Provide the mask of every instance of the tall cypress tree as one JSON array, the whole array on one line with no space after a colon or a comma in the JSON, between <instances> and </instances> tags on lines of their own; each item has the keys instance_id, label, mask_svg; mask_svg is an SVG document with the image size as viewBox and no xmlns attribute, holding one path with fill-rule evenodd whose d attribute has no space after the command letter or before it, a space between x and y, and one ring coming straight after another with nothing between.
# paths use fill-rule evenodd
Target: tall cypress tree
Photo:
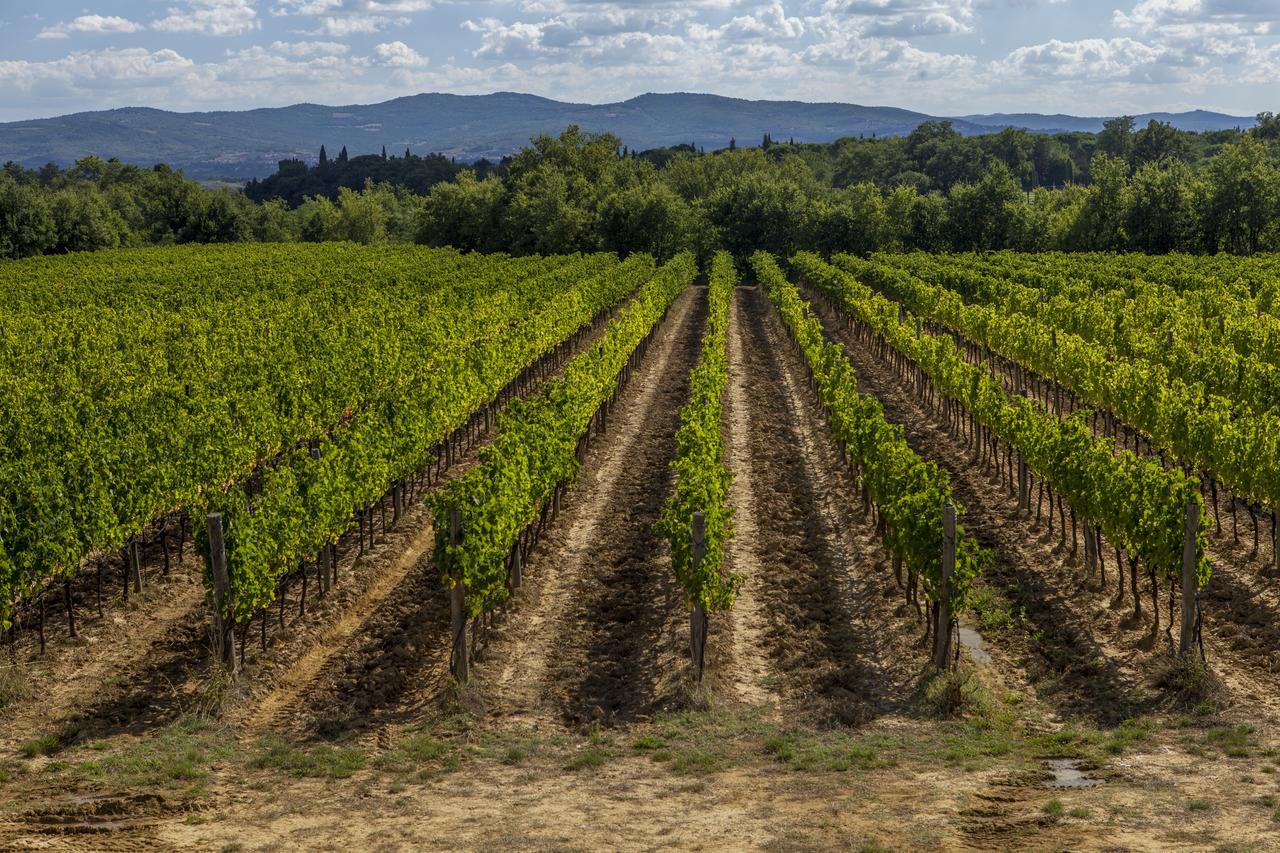
<instances>
[{"instance_id":1,"label":"tall cypress tree","mask_svg":"<svg viewBox=\"0 0 1280 853\"><path fill-rule=\"evenodd\" d=\"M348 153L345 144L342 148L338 157L338 162L344 164L348 162Z\"/></svg>"},{"instance_id":2,"label":"tall cypress tree","mask_svg":"<svg viewBox=\"0 0 1280 853\"><path fill-rule=\"evenodd\" d=\"M327 166L328 162L328 158L325 147L322 143L319 155L319 166L323 167Z\"/></svg>"},{"instance_id":3,"label":"tall cypress tree","mask_svg":"<svg viewBox=\"0 0 1280 853\"><path fill-rule=\"evenodd\" d=\"M388 159L387 156L386 145L382 146L381 157L384 161Z\"/></svg>"}]
</instances>

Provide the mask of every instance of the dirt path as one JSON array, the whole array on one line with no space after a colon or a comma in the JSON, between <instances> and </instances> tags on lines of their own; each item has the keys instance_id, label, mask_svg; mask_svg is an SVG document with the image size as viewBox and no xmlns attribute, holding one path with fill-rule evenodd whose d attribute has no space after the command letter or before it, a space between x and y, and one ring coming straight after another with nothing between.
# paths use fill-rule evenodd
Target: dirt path
<instances>
[{"instance_id":1,"label":"dirt path","mask_svg":"<svg viewBox=\"0 0 1280 853\"><path fill-rule=\"evenodd\" d=\"M761 602L763 579L759 555L762 549L757 521L759 508L756 502L757 486L750 445L753 423L752 402L749 391L751 369L744 343L742 300L735 291L727 337L729 378L724 400L724 424L726 463L733 475L730 502L734 509L734 534L726 549L726 569L743 576L744 580L727 619L715 618L711 624L709 647L711 678L740 702L757 706L778 702L777 677L766 650L767 615Z\"/></svg>"},{"instance_id":2,"label":"dirt path","mask_svg":"<svg viewBox=\"0 0 1280 853\"><path fill-rule=\"evenodd\" d=\"M751 595L763 617L756 628L788 711L818 718L862 722L901 705L908 699L924 663L915 621L902 613L872 527L865 521L847 471L805 385L806 375L797 349L786 336L776 313L757 289L737 292L741 395L747 402L747 429L736 471L750 470L747 482L752 519L749 537L735 546L735 557L742 559L741 571L753 577ZM731 680L751 683L752 657L735 658L734 666L745 671Z\"/></svg>"},{"instance_id":3,"label":"dirt path","mask_svg":"<svg viewBox=\"0 0 1280 853\"><path fill-rule=\"evenodd\" d=\"M406 550L399 554L384 571L375 575L354 602L314 641L261 701L244 723L243 730L246 735L253 736L266 730L287 728L297 713L297 705L302 695L339 650L349 645L352 639L363 626L370 612L376 609L431 550L434 540L434 527L427 513L421 507L414 515L416 531Z\"/></svg>"},{"instance_id":4,"label":"dirt path","mask_svg":"<svg viewBox=\"0 0 1280 853\"><path fill-rule=\"evenodd\" d=\"M480 677L491 713L511 724L610 722L641 718L676 703L687 666L686 607L672 575L668 549L652 529L672 488L671 461L679 408L688 398L688 375L699 354L706 313L705 289L693 288L680 295L610 416L608 430L588 452L586 463L562 508L562 514L530 556L514 616L496 628Z\"/></svg>"}]
</instances>

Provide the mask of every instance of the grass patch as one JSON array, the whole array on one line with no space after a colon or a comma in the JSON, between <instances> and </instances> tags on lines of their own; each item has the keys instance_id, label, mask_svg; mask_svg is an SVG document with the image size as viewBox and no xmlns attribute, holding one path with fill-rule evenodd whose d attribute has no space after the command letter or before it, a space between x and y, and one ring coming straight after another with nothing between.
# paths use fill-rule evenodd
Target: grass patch
<instances>
[{"instance_id":1,"label":"grass patch","mask_svg":"<svg viewBox=\"0 0 1280 853\"><path fill-rule=\"evenodd\" d=\"M426 735L415 735L399 742L392 749L377 758L376 765L379 769L393 773L408 773L419 770L425 765L435 765L447 757L456 760L456 756L450 756L452 748L448 743Z\"/></svg>"},{"instance_id":2,"label":"grass patch","mask_svg":"<svg viewBox=\"0 0 1280 853\"><path fill-rule=\"evenodd\" d=\"M577 771L589 769L596 769L604 765L611 756L607 750L596 746L592 746L577 753L566 762L565 769L572 771Z\"/></svg>"},{"instance_id":3,"label":"grass patch","mask_svg":"<svg viewBox=\"0 0 1280 853\"><path fill-rule=\"evenodd\" d=\"M1148 719L1137 719L1132 718L1122 721L1121 725L1107 734L1102 744L1103 750L1112 756L1121 755L1133 748L1135 744L1148 740L1155 727L1155 723Z\"/></svg>"},{"instance_id":4,"label":"grass patch","mask_svg":"<svg viewBox=\"0 0 1280 853\"><path fill-rule=\"evenodd\" d=\"M898 763L893 756L883 754L900 746L899 741L884 735L872 735L856 736L834 731L813 734L791 733L766 738L764 750L794 770L809 770L818 769L839 772L851 770L866 770L894 766Z\"/></svg>"},{"instance_id":5,"label":"grass patch","mask_svg":"<svg viewBox=\"0 0 1280 853\"><path fill-rule=\"evenodd\" d=\"M994 636L1012 629L1019 619L1015 614L1013 604L998 591L990 587L980 585L973 590L970 605L975 617L977 631L984 636Z\"/></svg>"},{"instance_id":6,"label":"grass patch","mask_svg":"<svg viewBox=\"0 0 1280 853\"><path fill-rule=\"evenodd\" d=\"M1186 802L1186 806L1189 811L1196 812L1208 812L1213 810L1213 805L1208 801L1201 799L1193 799Z\"/></svg>"},{"instance_id":7,"label":"grass patch","mask_svg":"<svg viewBox=\"0 0 1280 853\"><path fill-rule=\"evenodd\" d=\"M1057 799L1052 799L1045 803L1042 809L1045 814L1056 817L1060 817L1064 814L1065 809L1061 801Z\"/></svg>"},{"instance_id":8,"label":"grass patch","mask_svg":"<svg viewBox=\"0 0 1280 853\"><path fill-rule=\"evenodd\" d=\"M24 743L18 748L21 754L28 758L33 758L51 753L59 747L59 737L55 734L48 734Z\"/></svg>"},{"instance_id":9,"label":"grass patch","mask_svg":"<svg viewBox=\"0 0 1280 853\"><path fill-rule=\"evenodd\" d=\"M1241 758L1249 756L1250 737L1254 729L1246 724L1212 729L1206 733L1204 740L1206 744L1217 747L1228 757Z\"/></svg>"},{"instance_id":10,"label":"grass patch","mask_svg":"<svg viewBox=\"0 0 1280 853\"><path fill-rule=\"evenodd\" d=\"M276 737L262 742L259 753L250 764L257 769L275 769L296 777L332 778L337 779L349 778L364 767L367 762L366 756L357 749L335 747L327 744L308 748L300 748Z\"/></svg>"},{"instance_id":11,"label":"grass patch","mask_svg":"<svg viewBox=\"0 0 1280 853\"><path fill-rule=\"evenodd\" d=\"M1088 808L1076 806L1067 811L1069 816L1076 819L1087 819L1092 815Z\"/></svg>"},{"instance_id":12,"label":"grass patch","mask_svg":"<svg viewBox=\"0 0 1280 853\"><path fill-rule=\"evenodd\" d=\"M922 683L918 693L917 704L923 714L928 716L945 719L959 717L974 712L983 712L989 705L988 697L971 669L932 671Z\"/></svg>"},{"instance_id":13,"label":"grass patch","mask_svg":"<svg viewBox=\"0 0 1280 853\"><path fill-rule=\"evenodd\" d=\"M671 762L671 771L682 774L694 774L715 772L724 766L724 757L721 753L711 750L693 749L676 754Z\"/></svg>"},{"instance_id":14,"label":"grass patch","mask_svg":"<svg viewBox=\"0 0 1280 853\"><path fill-rule=\"evenodd\" d=\"M960 723L943 737L941 746L933 755L950 766L960 766L970 771L984 768L994 763L994 759L1008 755L1018 749L1019 741L1014 729L1014 717L1006 713L989 713Z\"/></svg>"},{"instance_id":15,"label":"grass patch","mask_svg":"<svg viewBox=\"0 0 1280 853\"><path fill-rule=\"evenodd\" d=\"M177 784L203 781L208 777L213 764L233 754L234 746L219 728L208 722L194 718L184 718L156 735L131 743L122 750L82 762L77 767L78 772L93 780L110 780L116 784L146 787L171 787Z\"/></svg>"},{"instance_id":16,"label":"grass patch","mask_svg":"<svg viewBox=\"0 0 1280 853\"><path fill-rule=\"evenodd\" d=\"M31 695L31 680L28 666L23 663L6 663L0 665L0 711L12 704L27 698Z\"/></svg>"},{"instance_id":17,"label":"grass patch","mask_svg":"<svg viewBox=\"0 0 1280 853\"><path fill-rule=\"evenodd\" d=\"M666 746L665 740L653 734L643 734L632 741L632 748L638 751L653 751L658 750Z\"/></svg>"},{"instance_id":18,"label":"grass patch","mask_svg":"<svg viewBox=\"0 0 1280 853\"><path fill-rule=\"evenodd\" d=\"M1220 681L1212 672L1204 661L1194 654L1175 655L1157 675L1157 684L1172 693L1178 700L1197 710L1211 707L1216 712L1217 704L1216 699L1221 691ZM1206 715L1198 712L1198 716Z\"/></svg>"}]
</instances>

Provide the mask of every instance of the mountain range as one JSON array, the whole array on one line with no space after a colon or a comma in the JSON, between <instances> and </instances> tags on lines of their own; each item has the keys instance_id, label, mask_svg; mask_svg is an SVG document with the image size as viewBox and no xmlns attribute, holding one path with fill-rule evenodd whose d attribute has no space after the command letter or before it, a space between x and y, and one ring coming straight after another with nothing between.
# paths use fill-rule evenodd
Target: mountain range
<instances>
[{"instance_id":1,"label":"mountain range","mask_svg":"<svg viewBox=\"0 0 1280 853\"><path fill-rule=\"evenodd\" d=\"M754 146L767 132L778 141L827 142L844 137L905 135L932 116L899 108L791 101L755 101L703 94L648 94L617 103L596 105L562 102L526 94L502 92L488 95L419 94L370 105L329 106L310 104L236 111L181 113L137 107L78 113L55 118L0 123L0 159L35 168L51 161L65 166L88 154L140 164L170 163L195 178L240 180L271 174L278 160L295 157L314 162L322 143L332 155L345 146L351 155L387 151L440 152L464 161L499 158L517 151L538 133L555 133L574 123L586 130L613 132L634 150L689 143L710 149L726 147L732 139ZM1099 131L1105 118L1021 113L958 116L951 119L959 132L972 136L1014 126L1038 132ZM1254 119L1197 110L1183 113L1153 113L1135 117L1139 127L1156 118L1185 130L1201 131L1253 126Z\"/></svg>"}]
</instances>

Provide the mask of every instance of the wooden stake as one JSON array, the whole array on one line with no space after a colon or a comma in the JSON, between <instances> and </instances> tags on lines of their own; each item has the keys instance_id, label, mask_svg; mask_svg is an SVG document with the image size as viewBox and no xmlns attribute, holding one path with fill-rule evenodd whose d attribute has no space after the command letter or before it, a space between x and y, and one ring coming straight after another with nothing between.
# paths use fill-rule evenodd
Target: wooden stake
<instances>
[{"instance_id":1,"label":"wooden stake","mask_svg":"<svg viewBox=\"0 0 1280 853\"><path fill-rule=\"evenodd\" d=\"M211 571L214 589L214 613L213 620L215 652L222 663L234 674L236 670L234 620L229 617L231 609L230 586L224 537L222 513L210 513L207 519Z\"/></svg>"},{"instance_id":2,"label":"wooden stake","mask_svg":"<svg viewBox=\"0 0 1280 853\"><path fill-rule=\"evenodd\" d=\"M954 572L956 556L956 508L948 503L943 510L943 528L942 580L938 613L938 622L934 634L934 646L933 663L940 669L947 668L950 655L950 646L953 629L950 601L950 580Z\"/></svg>"},{"instance_id":3,"label":"wooden stake","mask_svg":"<svg viewBox=\"0 0 1280 853\"><path fill-rule=\"evenodd\" d=\"M142 590L142 575L139 545L136 538L131 542L129 550L131 561L131 567L133 586L133 591L137 594L141 594Z\"/></svg>"},{"instance_id":4,"label":"wooden stake","mask_svg":"<svg viewBox=\"0 0 1280 853\"><path fill-rule=\"evenodd\" d=\"M451 608L453 644L451 670L457 681L464 683L469 679L469 642L466 612L466 589L457 567L453 567L453 585L451 593ZM451 547L456 547L460 538L460 513L453 509L450 514L450 526L449 541Z\"/></svg>"},{"instance_id":5,"label":"wooden stake","mask_svg":"<svg viewBox=\"0 0 1280 853\"><path fill-rule=\"evenodd\" d=\"M705 666L705 648L709 625L708 615L700 602L695 602L690 614L690 629L691 655L697 682L702 683ZM699 571L706 554L706 521L704 512L698 511L692 515L692 561L695 574Z\"/></svg>"},{"instance_id":6,"label":"wooden stake","mask_svg":"<svg viewBox=\"0 0 1280 853\"><path fill-rule=\"evenodd\" d=\"M1182 563L1182 609L1179 648L1180 654L1189 654L1196 641L1198 608L1197 537L1200 519L1200 506L1198 502L1190 501L1187 506L1184 534L1184 547Z\"/></svg>"},{"instance_id":7,"label":"wooden stake","mask_svg":"<svg viewBox=\"0 0 1280 853\"><path fill-rule=\"evenodd\" d=\"M64 598L69 627L69 636L73 640L78 638L76 626L73 599L70 581L64 581Z\"/></svg>"}]
</instances>

